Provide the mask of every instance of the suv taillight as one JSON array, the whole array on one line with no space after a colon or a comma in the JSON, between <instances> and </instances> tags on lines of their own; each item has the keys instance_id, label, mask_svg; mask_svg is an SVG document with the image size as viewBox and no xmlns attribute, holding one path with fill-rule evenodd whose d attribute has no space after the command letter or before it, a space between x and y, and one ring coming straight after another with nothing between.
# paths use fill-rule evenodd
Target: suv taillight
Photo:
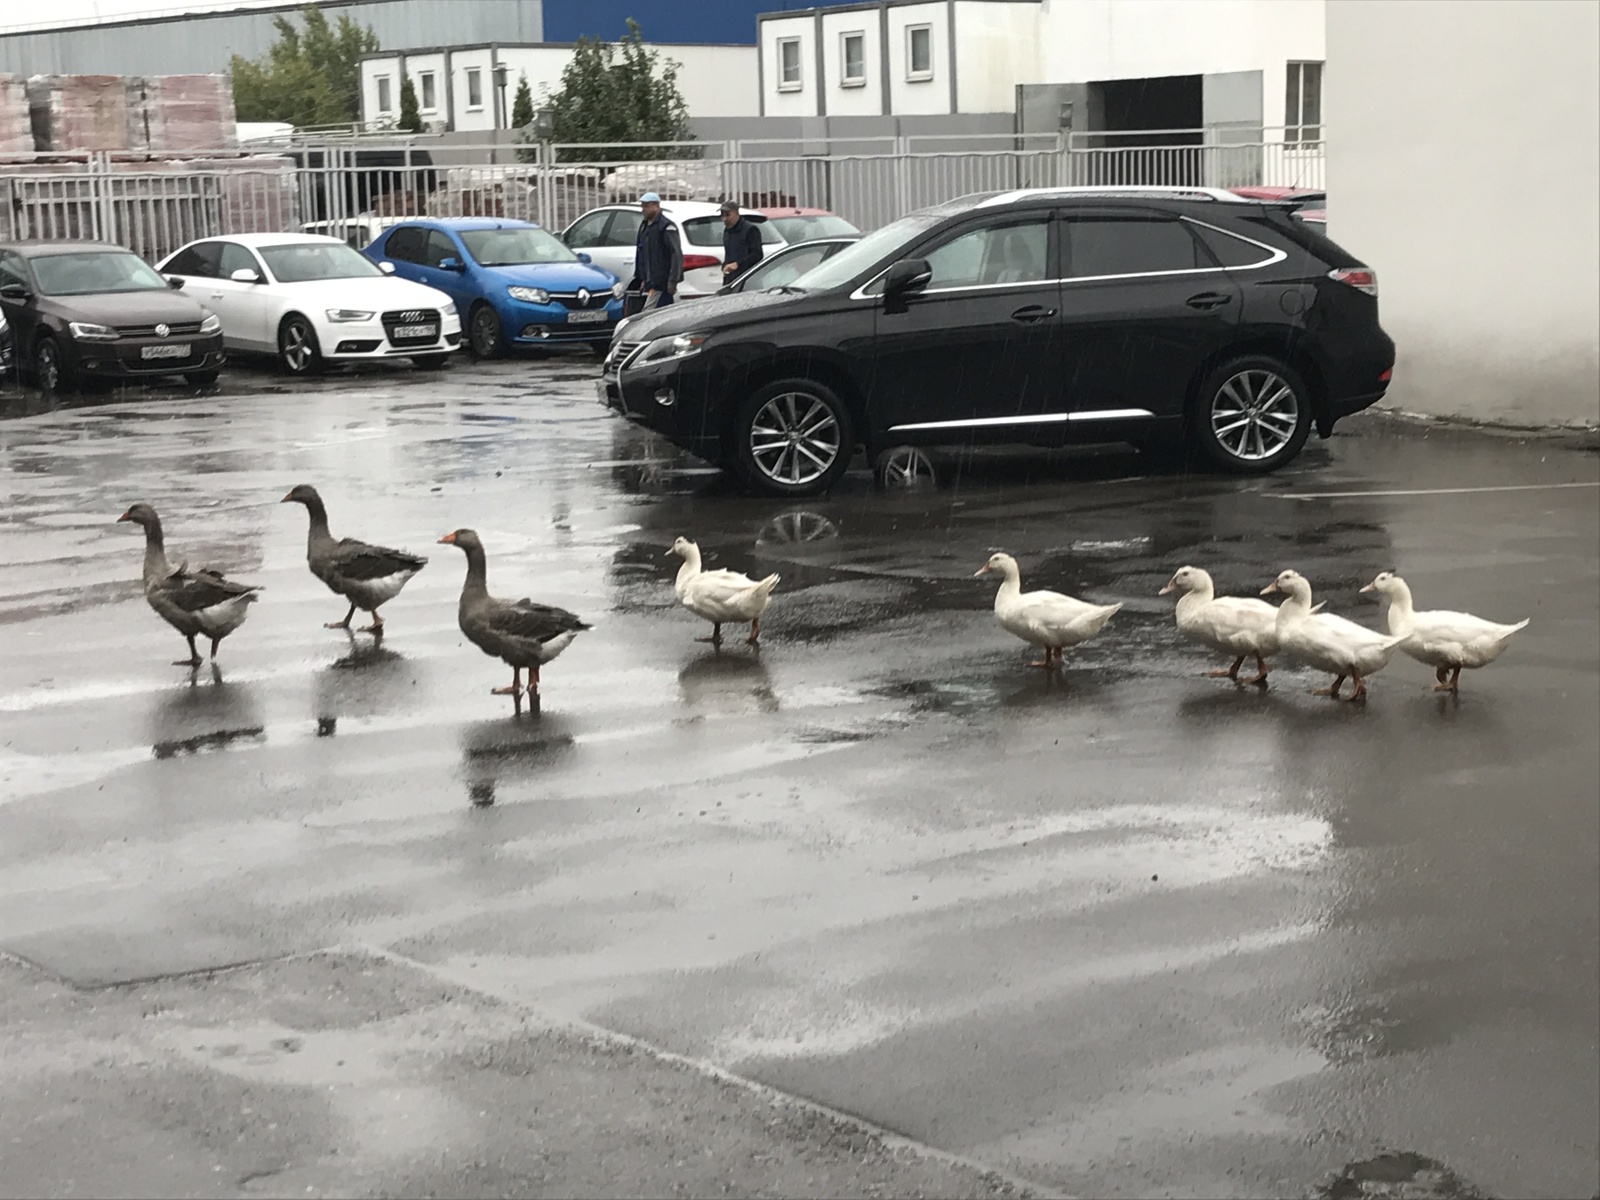
<instances>
[{"instance_id":1,"label":"suv taillight","mask_svg":"<svg viewBox=\"0 0 1600 1200\"><path fill-rule=\"evenodd\" d=\"M685 272L694 270L720 266L720 261L713 256L705 255L688 254L683 256L682 267Z\"/></svg>"},{"instance_id":2,"label":"suv taillight","mask_svg":"<svg viewBox=\"0 0 1600 1200\"><path fill-rule=\"evenodd\" d=\"M1376 297L1378 293L1378 284L1375 272L1368 268L1338 268L1328 272L1328 277L1372 296Z\"/></svg>"}]
</instances>

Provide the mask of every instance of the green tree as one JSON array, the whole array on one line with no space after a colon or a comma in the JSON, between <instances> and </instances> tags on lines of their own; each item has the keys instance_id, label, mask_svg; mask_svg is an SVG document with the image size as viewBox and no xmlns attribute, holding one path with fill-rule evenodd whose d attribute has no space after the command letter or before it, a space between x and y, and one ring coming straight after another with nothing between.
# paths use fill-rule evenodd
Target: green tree
<instances>
[{"instance_id":1,"label":"green tree","mask_svg":"<svg viewBox=\"0 0 1600 1200\"><path fill-rule=\"evenodd\" d=\"M419 112L418 100L415 88L408 73L403 73L401 82L399 115L396 128L411 132L421 132L423 127Z\"/></svg>"},{"instance_id":2,"label":"green tree","mask_svg":"<svg viewBox=\"0 0 1600 1200\"><path fill-rule=\"evenodd\" d=\"M322 10L309 5L300 11L301 29L283 15L273 18L278 37L262 59L253 61L234 55L230 61L237 118L242 121L285 121L301 127L352 122L360 119L360 57L380 48L375 32L342 16L331 26Z\"/></svg>"},{"instance_id":3,"label":"green tree","mask_svg":"<svg viewBox=\"0 0 1600 1200\"><path fill-rule=\"evenodd\" d=\"M644 49L639 23L629 17L626 36L616 45L585 37L578 39L572 58L562 75L560 89L550 97L549 106L553 111L555 141L570 143L668 142L690 140L687 110L677 84L677 64L660 58L659 52ZM641 147L614 151L613 157L625 159L659 158L662 151ZM577 150L563 153L570 160L581 160L589 151ZM690 157L681 149L672 152L674 157Z\"/></svg>"},{"instance_id":4,"label":"green tree","mask_svg":"<svg viewBox=\"0 0 1600 1200\"><path fill-rule=\"evenodd\" d=\"M520 129L530 125L533 121L535 112L531 88L525 72L520 74L517 88L514 97L510 121L511 127Z\"/></svg>"}]
</instances>

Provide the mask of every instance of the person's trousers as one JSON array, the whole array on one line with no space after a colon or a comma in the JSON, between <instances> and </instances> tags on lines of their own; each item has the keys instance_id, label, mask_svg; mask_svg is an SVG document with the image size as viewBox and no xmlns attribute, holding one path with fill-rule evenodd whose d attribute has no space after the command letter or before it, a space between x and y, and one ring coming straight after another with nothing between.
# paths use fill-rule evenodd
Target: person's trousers
<instances>
[{"instance_id":1,"label":"person's trousers","mask_svg":"<svg viewBox=\"0 0 1600 1200\"><path fill-rule=\"evenodd\" d=\"M664 290L656 290L654 293L646 296L641 311L646 312L659 308L669 306L674 303L674 295Z\"/></svg>"}]
</instances>

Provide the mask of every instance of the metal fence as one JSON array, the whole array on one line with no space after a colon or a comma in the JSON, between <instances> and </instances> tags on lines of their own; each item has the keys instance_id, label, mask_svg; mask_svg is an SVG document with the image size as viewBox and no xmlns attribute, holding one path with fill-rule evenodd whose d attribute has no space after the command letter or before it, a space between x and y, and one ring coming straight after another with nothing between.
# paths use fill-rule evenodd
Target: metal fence
<instances>
[{"instance_id":1,"label":"metal fence","mask_svg":"<svg viewBox=\"0 0 1600 1200\"><path fill-rule=\"evenodd\" d=\"M832 140L824 146L739 142L601 146L461 144L430 137L360 139L284 146L264 155L217 151L180 162L134 162L108 154L16 156L0 163L0 238L89 238L125 244L153 262L193 238L231 233L293 231L311 226L361 244L387 221L407 216L497 216L533 220L558 231L599 204L633 202L650 190L668 199L735 200L748 207L804 206L831 210L870 230L911 210L971 193L1033 187L1163 185L1322 187L1323 143L1289 142L1272 130L1163 133L1171 144L1128 144L1141 135L1095 134L1056 138L986 135Z\"/></svg>"}]
</instances>

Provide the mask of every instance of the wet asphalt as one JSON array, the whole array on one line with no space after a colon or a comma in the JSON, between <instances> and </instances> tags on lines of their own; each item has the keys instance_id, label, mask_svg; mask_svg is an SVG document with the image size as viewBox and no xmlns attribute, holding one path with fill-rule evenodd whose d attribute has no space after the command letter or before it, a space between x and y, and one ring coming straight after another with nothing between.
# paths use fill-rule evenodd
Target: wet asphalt
<instances>
[{"instance_id":1,"label":"wet asphalt","mask_svg":"<svg viewBox=\"0 0 1600 1200\"><path fill-rule=\"evenodd\" d=\"M365 948L543 1015L628 1035L1055 1190L1084 1195L1299 1196L1386 1152L1425 1156L1484 1194L1561 1197L1600 1192L1600 488L1593 447L1355 420L1271 478L1237 479L1162 471L1121 450L966 461L934 492L882 493L858 470L828 497L793 503L755 498L598 407L592 362L580 357L326 379L299 389L236 371L212 397L150 391L64 404L9 391L0 411L0 950L68 984L63 995L333 948ZM1439 697L1429 668L1398 657L1357 706L1308 695L1326 678L1281 665L1265 691L1204 677L1219 661L1178 637L1161 584L1184 562L1210 569L1223 593L1250 594L1292 565L1337 612L1377 626L1382 611L1356 591L1381 568L1399 569L1424 607L1532 621L1499 662ZM508 681L455 627L464 558L436 537L473 526L488 546L490 590L569 607L595 626L544 672L543 714L518 717L488 690ZM266 590L213 669L168 666L185 647L141 599L139 532L114 520L134 500L161 512L172 560L219 567ZM305 512L276 500L300 481L320 487L335 532L428 554L430 564L387 609L383 643L322 628L345 607L305 570ZM970 577L994 548L1017 555L1024 582L1126 607L1050 679L993 619L993 584ZM783 575L757 651L695 643L707 628L675 603L666 549L679 533L699 540L710 566Z\"/></svg>"}]
</instances>

